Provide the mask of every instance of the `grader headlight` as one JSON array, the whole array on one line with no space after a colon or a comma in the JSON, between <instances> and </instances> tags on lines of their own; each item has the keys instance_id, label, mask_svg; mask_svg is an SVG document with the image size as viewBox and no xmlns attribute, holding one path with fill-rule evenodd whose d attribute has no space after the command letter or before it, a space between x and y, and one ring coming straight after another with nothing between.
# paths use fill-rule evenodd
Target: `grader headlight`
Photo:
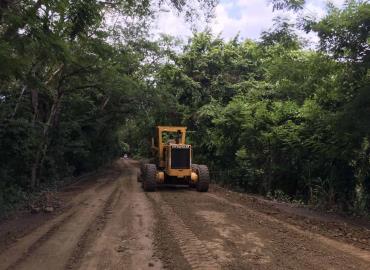
<instances>
[{"instance_id":1,"label":"grader headlight","mask_svg":"<svg viewBox=\"0 0 370 270\"><path fill-rule=\"evenodd\" d=\"M163 183L165 178L164 173L165 172L159 171L156 173L156 182L161 183Z\"/></svg>"},{"instance_id":2,"label":"grader headlight","mask_svg":"<svg viewBox=\"0 0 370 270\"><path fill-rule=\"evenodd\" d=\"M198 180L198 176L195 172L191 172L191 182L196 183Z\"/></svg>"}]
</instances>

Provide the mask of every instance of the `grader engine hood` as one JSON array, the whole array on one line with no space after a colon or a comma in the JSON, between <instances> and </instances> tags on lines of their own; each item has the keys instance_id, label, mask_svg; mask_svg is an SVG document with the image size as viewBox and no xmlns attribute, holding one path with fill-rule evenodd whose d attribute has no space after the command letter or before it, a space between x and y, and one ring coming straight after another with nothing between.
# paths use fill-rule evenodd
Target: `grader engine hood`
<instances>
[{"instance_id":1,"label":"grader engine hood","mask_svg":"<svg viewBox=\"0 0 370 270\"><path fill-rule=\"evenodd\" d=\"M175 144L171 144L169 147L170 151L170 155L169 160L170 164L169 168L174 169L190 169L191 165L191 146L189 145Z\"/></svg>"},{"instance_id":2,"label":"grader engine hood","mask_svg":"<svg viewBox=\"0 0 370 270\"><path fill-rule=\"evenodd\" d=\"M157 126L155 135L152 139L152 150L156 160L156 164L145 164L142 168L141 172L144 191L154 191L157 185L165 186L169 186L173 185L178 186L184 185L182 186L196 187L197 190L201 192L207 192L209 185L209 173L206 165L202 165L192 164L192 149L191 145L187 144L186 135L187 127L177 126Z\"/></svg>"}]
</instances>

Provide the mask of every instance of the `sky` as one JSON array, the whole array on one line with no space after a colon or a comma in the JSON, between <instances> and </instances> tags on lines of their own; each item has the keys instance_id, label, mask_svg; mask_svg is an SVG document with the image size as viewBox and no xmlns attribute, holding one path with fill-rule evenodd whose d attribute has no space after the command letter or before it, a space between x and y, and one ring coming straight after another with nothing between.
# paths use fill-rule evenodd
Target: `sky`
<instances>
[{"instance_id":1,"label":"sky","mask_svg":"<svg viewBox=\"0 0 370 270\"><path fill-rule=\"evenodd\" d=\"M290 18L294 22L295 16L293 12L282 11L276 12L272 12L272 6L268 4L268 0L221 0L215 10L215 15L209 24L201 23L198 27L199 31L208 26L214 34L221 34L222 38L229 39L234 38L238 33L241 38L258 39L262 31L267 30L273 25L273 18L278 15ZM157 28L154 30L155 34L162 33L168 34L179 37L186 40L192 33L190 25L185 22L184 18L171 11L172 12L164 12L160 14L157 20ZM327 0L306 0L306 4L303 11L306 14L320 18L324 16L326 11ZM316 43L317 38L314 34L306 35L303 33L298 33L303 37ZM330 0L337 8L342 6L345 0Z\"/></svg>"}]
</instances>

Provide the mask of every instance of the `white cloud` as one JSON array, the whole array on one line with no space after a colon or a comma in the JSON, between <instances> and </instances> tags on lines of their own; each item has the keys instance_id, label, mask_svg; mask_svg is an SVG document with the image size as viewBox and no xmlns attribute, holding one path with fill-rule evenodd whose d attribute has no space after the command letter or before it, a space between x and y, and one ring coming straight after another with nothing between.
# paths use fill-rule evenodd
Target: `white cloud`
<instances>
[{"instance_id":1,"label":"white cloud","mask_svg":"<svg viewBox=\"0 0 370 270\"><path fill-rule=\"evenodd\" d=\"M312 2L310 2L305 5L304 13L307 15L312 16L313 16L317 18L321 18L325 16L326 12L325 6L320 6Z\"/></svg>"},{"instance_id":2,"label":"white cloud","mask_svg":"<svg viewBox=\"0 0 370 270\"><path fill-rule=\"evenodd\" d=\"M237 12L241 12L238 16L223 5L221 4L216 7L215 14L215 19L211 23L211 28L215 34L221 33L222 37L230 38L235 37L239 32L242 38L257 38L260 32L262 25L266 25L265 22L270 22L272 18L269 13L266 13L265 6L260 6L260 9L253 13L247 12L248 7L244 5L238 7L242 8ZM264 18L262 21L259 14L265 14Z\"/></svg>"},{"instance_id":3,"label":"white cloud","mask_svg":"<svg viewBox=\"0 0 370 270\"><path fill-rule=\"evenodd\" d=\"M278 15L293 18L294 14L291 12L272 12L272 7L265 2L260 0L240 0L227 3L233 5L225 8L222 1L216 9L215 18L211 25L211 27L215 33L222 32L222 36L226 38L232 38L239 32L241 37L256 39L260 36L261 32L270 28L273 24L273 18Z\"/></svg>"},{"instance_id":4,"label":"white cloud","mask_svg":"<svg viewBox=\"0 0 370 270\"><path fill-rule=\"evenodd\" d=\"M215 18L207 25L203 23L198 24L198 30L204 30L207 26L211 29L213 33L217 34L221 33L221 36L227 39L233 38L239 33L242 38L258 39L262 31L269 29L273 24L273 18L276 16L283 16L293 19L297 16L292 12L282 11L276 12L272 12L272 6L268 4L268 0L221 0L215 10ZM171 12L161 13L157 21L157 28L153 33L164 33L184 38L191 36L190 24L186 23L184 17ZM313 15L318 18L322 18L326 13L326 0L307 0L303 13ZM338 7L342 7L345 0L330 0ZM305 35L301 33L306 38L314 42L318 39L313 35Z\"/></svg>"},{"instance_id":5,"label":"white cloud","mask_svg":"<svg viewBox=\"0 0 370 270\"><path fill-rule=\"evenodd\" d=\"M330 0L330 2L334 4L334 5L338 7L342 7L343 5L346 1L344 0Z\"/></svg>"},{"instance_id":6,"label":"white cloud","mask_svg":"<svg viewBox=\"0 0 370 270\"><path fill-rule=\"evenodd\" d=\"M173 11L169 9L165 12L161 12L158 17L156 21L156 26L153 30L153 33L156 34L163 33L168 34L173 36L186 37L190 36L193 33L190 29L190 24L186 23L185 19L183 15L179 15L173 12Z\"/></svg>"}]
</instances>

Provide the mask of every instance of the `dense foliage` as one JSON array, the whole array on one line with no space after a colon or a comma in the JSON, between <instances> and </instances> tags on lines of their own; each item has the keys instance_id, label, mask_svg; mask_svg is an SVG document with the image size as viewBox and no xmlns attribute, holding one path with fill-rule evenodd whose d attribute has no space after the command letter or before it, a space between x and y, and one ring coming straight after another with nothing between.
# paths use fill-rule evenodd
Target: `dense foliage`
<instances>
[{"instance_id":1,"label":"dense foliage","mask_svg":"<svg viewBox=\"0 0 370 270\"><path fill-rule=\"evenodd\" d=\"M64 178L95 169L120 155L128 147L120 138L121 131L127 119L138 111L142 101L142 93L147 87L144 82L147 66L144 60L159 48L152 41L148 41L147 37L152 18L164 3L163 1L138 1L116 0L109 1L89 0L26 0L24 1L2 1L0 7L0 187L0 213L23 197L25 191L38 190L43 186L56 186ZM203 7L204 15L210 12L215 4L215 0L205 0L193 1L191 5L183 1L172 0L166 2L167 6L185 14L186 18L192 19L197 13L192 11L195 4Z\"/></svg>"},{"instance_id":2,"label":"dense foliage","mask_svg":"<svg viewBox=\"0 0 370 270\"><path fill-rule=\"evenodd\" d=\"M132 1L118 0L112 1L28 0L24 1L6 1L0 5L0 208L13 203L27 190L36 190L45 185L57 185L64 178L95 169L127 151L143 156L149 155L152 128L159 124L185 124L191 131L189 140L194 145L195 159L210 166L214 179L244 191L274 196L285 194L292 198L318 205L362 213L370 210L370 35L370 4L366 1L348 1L342 10L329 5L327 15L319 21L299 15L299 25L303 30L318 34L320 46L315 50L309 49L296 33L293 25L281 18L276 18L274 28L262 33L259 41L234 39L227 41L208 32L195 33L188 43L180 48L176 39L166 36L154 41L148 38L151 20L164 3L186 16L191 22L202 16L208 17L217 0L181 1ZM274 9L302 10L304 0L271 0ZM120 23L111 22L116 15Z\"/></svg>"},{"instance_id":3,"label":"dense foliage","mask_svg":"<svg viewBox=\"0 0 370 270\"><path fill-rule=\"evenodd\" d=\"M207 32L194 34L181 53L168 55L167 60L155 74L154 106L145 113L152 118L145 118L143 126L158 124L186 124L193 132L190 139L194 145L196 159L211 166L214 179L243 190L272 196L284 194L299 200L327 207L335 207L349 211L362 212L370 209L370 179L369 174L370 150L369 146L370 124L370 74L369 70L370 56L370 3L349 0L343 10L330 6L327 16L318 22L304 17L304 30L316 32L320 40L318 50L308 50L295 33L291 24L283 19L276 19L274 28L262 33L260 41L242 40L226 41ZM289 1L281 1L277 8L293 8L285 5ZM302 1L292 1L297 4Z\"/></svg>"}]
</instances>

